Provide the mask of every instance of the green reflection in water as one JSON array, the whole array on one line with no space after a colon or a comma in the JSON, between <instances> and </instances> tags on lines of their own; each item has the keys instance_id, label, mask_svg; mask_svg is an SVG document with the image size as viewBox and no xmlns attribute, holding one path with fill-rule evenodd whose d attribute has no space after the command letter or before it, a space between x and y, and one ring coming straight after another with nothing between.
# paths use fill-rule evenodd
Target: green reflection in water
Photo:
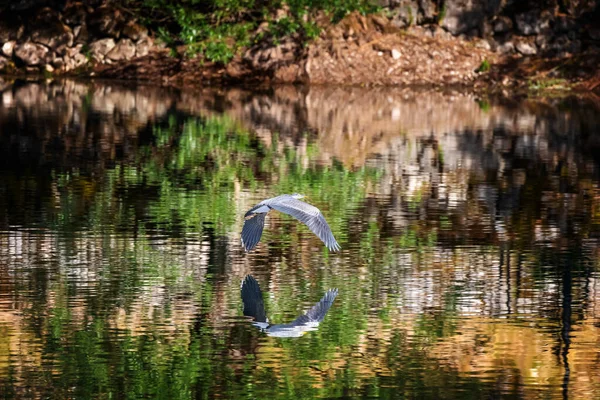
<instances>
[{"instance_id":1,"label":"green reflection in water","mask_svg":"<svg viewBox=\"0 0 600 400\"><path fill-rule=\"evenodd\" d=\"M153 142L139 148L133 161L119 164L94 176L79 171L55 172L48 187L56 188L51 199L46 199L49 227L60 236L58 240L64 254L55 269L18 270L34 282L34 289L42 288L26 311L27 335L33 335L31 351L41 357L19 372L13 371L2 377L2 392L9 397L29 391L57 398L212 398L217 395L230 398L305 398L354 396L450 398L479 398L502 394L519 396L519 371L506 367L509 377L503 382L504 370L498 372L499 383L468 376L442 364L430 351L439 341L456 335L459 324L467 325L468 319L459 320L458 302L469 288L453 283L453 277L438 278L443 296L438 307L418 314L411 328L395 315L407 274L396 257L401 250L410 249L414 267L438 272L433 260L439 239L439 213L430 220L410 220L402 230L386 229L375 209L374 217L358 216L369 186L377 182L383 171L372 168L347 169L342 164L322 165L314 162L319 151L309 145L303 156L298 149L281 148L276 137L267 145L226 117L172 119L153 129ZM241 212L234 199L241 188L267 196L281 193L304 192L326 211L327 219L343 245L353 246L353 260L335 270L327 265L315 272L299 273L288 259L273 257L281 273L295 282L272 290L276 296L266 299L269 315L278 323L297 317L298 303L311 303L329 287L340 287L340 297L319 330L296 340L267 339L245 321L218 320L239 304L238 284L229 282L210 266L226 261L210 261L198 272L184 263L192 257L180 236L202 232L211 240L231 233ZM511 222L520 236L514 243L521 249L531 248L532 223L538 218L542 183L526 182L530 195ZM534 283L541 285L556 278L556 270L542 268L552 263L557 251L518 254L519 260L530 267ZM298 236L287 229L290 218L281 216L285 226L264 234L266 239L275 238L288 247L298 248ZM78 265L69 258L86 246L100 254L83 261L91 271L89 278L74 275ZM420 190L408 199L408 210L415 213L428 199L428 193ZM485 256L499 251L498 246L475 246L463 252ZM580 254L565 263L584 273ZM158 249L153 237L159 234L173 240ZM455 219L450 209L442 227L449 228ZM524 279L509 269L506 280ZM457 260L452 268L460 269L468 260ZM583 224L581 237L593 229ZM306 294L297 291L315 283ZM519 321L512 315L507 325ZM196 250L195 257L208 251Z\"/></svg>"}]
</instances>

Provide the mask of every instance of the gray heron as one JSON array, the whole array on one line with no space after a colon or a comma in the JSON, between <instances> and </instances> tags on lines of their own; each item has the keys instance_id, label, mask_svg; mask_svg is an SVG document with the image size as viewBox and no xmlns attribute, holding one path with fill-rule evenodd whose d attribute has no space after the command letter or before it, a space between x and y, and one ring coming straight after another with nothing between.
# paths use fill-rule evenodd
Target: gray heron
<instances>
[{"instance_id":1,"label":"gray heron","mask_svg":"<svg viewBox=\"0 0 600 400\"><path fill-rule=\"evenodd\" d=\"M273 209L284 213L290 215L306 225L312 232L320 238L330 251L337 251L341 248L335 239L330 228L322 214L318 208L299 200L306 196L296 193L290 195L286 194L264 200L248 211L244 216L245 220L241 235L242 245L246 251L250 251L255 248L260 240L264 226L265 218L268 212Z\"/></svg>"},{"instance_id":2,"label":"gray heron","mask_svg":"<svg viewBox=\"0 0 600 400\"><path fill-rule=\"evenodd\" d=\"M304 314L300 316L290 323L286 324L270 324L266 316L262 294L259 284L252 275L248 275L242 280L241 289L241 296L243 304L243 314L254 319L253 325L257 326L262 331L273 337L299 337L310 331L315 331L324 318L334 301L338 293L338 289L329 289L321 299L320 301Z\"/></svg>"}]
</instances>

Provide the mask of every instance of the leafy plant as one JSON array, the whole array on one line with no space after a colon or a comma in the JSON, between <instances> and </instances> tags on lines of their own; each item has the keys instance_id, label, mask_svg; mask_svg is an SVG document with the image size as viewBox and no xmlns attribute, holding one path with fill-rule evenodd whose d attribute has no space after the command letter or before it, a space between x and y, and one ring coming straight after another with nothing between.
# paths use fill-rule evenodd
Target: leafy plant
<instances>
[{"instance_id":1,"label":"leafy plant","mask_svg":"<svg viewBox=\"0 0 600 400\"><path fill-rule=\"evenodd\" d=\"M445 2L444 2L440 8L440 10L437 17L438 23L439 24L442 22L446 15L447 11L447 6Z\"/></svg>"},{"instance_id":2,"label":"leafy plant","mask_svg":"<svg viewBox=\"0 0 600 400\"><path fill-rule=\"evenodd\" d=\"M484 59L476 70L476 72L482 73L485 72L489 71L491 67L491 65L487 59Z\"/></svg>"},{"instance_id":3,"label":"leafy plant","mask_svg":"<svg viewBox=\"0 0 600 400\"><path fill-rule=\"evenodd\" d=\"M225 64L231 60L242 48L267 39L276 44L282 37L294 36L305 43L319 35L320 31L316 23L316 16L323 12L335 23L354 10L364 14L378 10L367 0L292 0L285 2L281 0L210 0L206 1L194 0L127 0L125 4L128 10L133 10L141 22L157 32L159 39L170 48L183 44L188 46L188 55L201 55L211 61ZM268 29L257 29L266 21Z\"/></svg>"}]
</instances>

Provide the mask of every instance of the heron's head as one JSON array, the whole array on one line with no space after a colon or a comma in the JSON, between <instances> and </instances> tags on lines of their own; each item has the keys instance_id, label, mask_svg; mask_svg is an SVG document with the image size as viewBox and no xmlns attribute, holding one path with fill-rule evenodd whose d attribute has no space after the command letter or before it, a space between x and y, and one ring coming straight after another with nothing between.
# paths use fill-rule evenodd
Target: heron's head
<instances>
[{"instance_id":1,"label":"heron's head","mask_svg":"<svg viewBox=\"0 0 600 400\"><path fill-rule=\"evenodd\" d=\"M304 195L297 193L293 193L291 196L296 199L301 199L305 197Z\"/></svg>"}]
</instances>

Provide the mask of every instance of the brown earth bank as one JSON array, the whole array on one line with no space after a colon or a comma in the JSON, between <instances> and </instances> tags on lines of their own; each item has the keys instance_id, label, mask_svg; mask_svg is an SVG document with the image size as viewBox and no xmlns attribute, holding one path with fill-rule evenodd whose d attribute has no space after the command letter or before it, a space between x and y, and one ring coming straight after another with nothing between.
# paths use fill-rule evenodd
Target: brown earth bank
<instances>
[{"instance_id":1,"label":"brown earth bank","mask_svg":"<svg viewBox=\"0 0 600 400\"><path fill-rule=\"evenodd\" d=\"M8 75L36 74L96 77L154 82L165 85L179 86L239 83L247 84L296 83L356 85L451 86L488 91L567 89L600 92L600 1L580 1L578 6L565 10L551 2L522 2L520 8L510 1L473 0L468 2L456 0L441 2L407 0L386 2L384 12L366 16L354 12L335 25L325 19L320 23L322 30L318 38L307 44L292 36L284 38L277 43L263 42L241 51L226 65L206 61L200 57L188 58L184 46L169 50L155 39L153 33L125 14L116 3L103 1L85 2L65 1L59 6L34 7L22 13L6 7L0 14L0 71ZM495 10L488 7L493 3L501 4Z\"/></svg>"}]
</instances>

